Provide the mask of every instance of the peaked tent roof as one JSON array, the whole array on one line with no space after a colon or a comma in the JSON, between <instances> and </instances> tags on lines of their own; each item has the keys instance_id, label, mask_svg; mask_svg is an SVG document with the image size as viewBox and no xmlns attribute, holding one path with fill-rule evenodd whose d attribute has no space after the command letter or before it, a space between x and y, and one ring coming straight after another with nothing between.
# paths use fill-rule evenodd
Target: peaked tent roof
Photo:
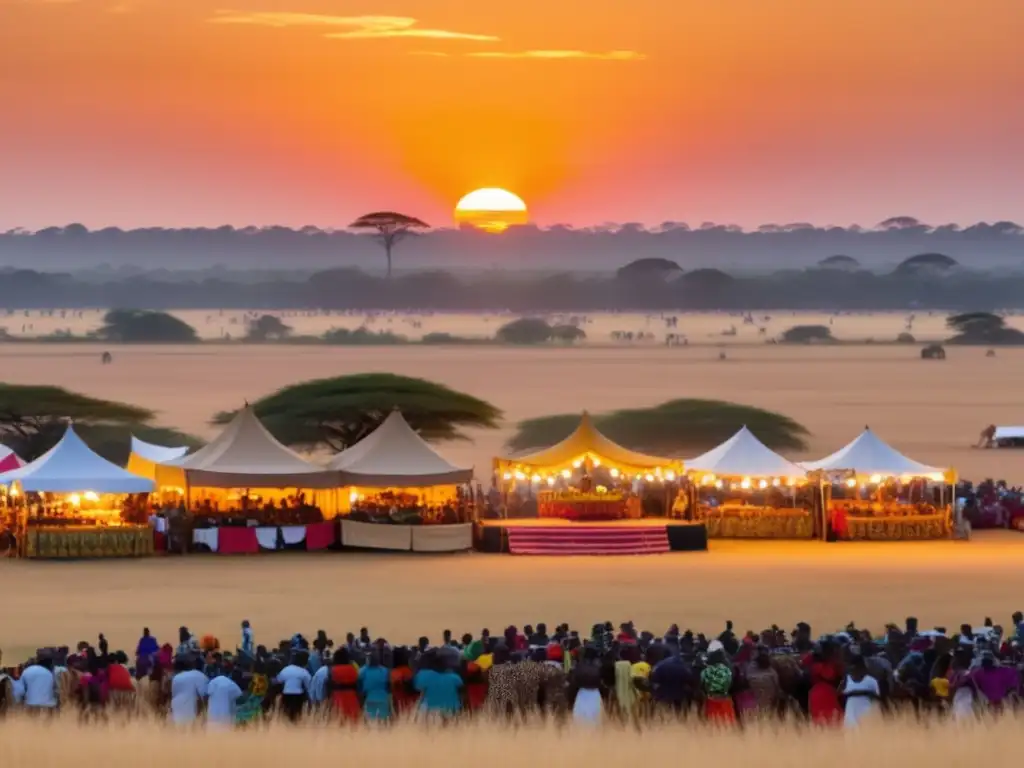
<instances>
[{"instance_id":1,"label":"peaked tent roof","mask_svg":"<svg viewBox=\"0 0 1024 768\"><path fill-rule=\"evenodd\" d=\"M0 475L0 484L8 485L16 481L26 492L69 492L90 491L101 493L147 493L154 490L154 482L150 479L136 475L108 461L92 451L69 425L61 439L55 446L34 461L19 468Z\"/></svg>"},{"instance_id":2,"label":"peaked tent roof","mask_svg":"<svg viewBox=\"0 0 1024 768\"><path fill-rule=\"evenodd\" d=\"M213 441L189 455L162 463L157 469L157 477L160 485L182 484L186 480L191 486L230 488L325 488L336 487L335 474L306 460L279 442L269 433L256 416L251 406L246 405Z\"/></svg>"},{"instance_id":3,"label":"peaked tent roof","mask_svg":"<svg viewBox=\"0 0 1024 768\"><path fill-rule=\"evenodd\" d=\"M372 433L356 444L336 455L327 467L340 472L340 485L379 487L402 486L409 487L422 487L465 483L472 479L473 470L458 467L450 463L435 451L422 437L411 428L400 412L395 410Z\"/></svg>"},{"instance_id":4,"label":"peaked tent roof","mask_svg":"<svg viewBox=\"0 0 1024 768\"><path fill-rule=\"evenodd\" d=\"M868 427L859 436L838 451L818 461L804 462L803 466L809 470L836 471L853 471L863 475L881 475L887 477L896 477L905 475L924 476L947 473L943 469L923 464L905 456L875 435Z\"/></svg>"},{"instance_id":5,"label":"peaked tent roof","mask_svg":"<svg viewBox=\"0 0 1024 768\"><path fill-rule=\"evenodd\" d=\"M156 463L164 463L185 457L189 450L188 446L169 447L146 442L132 435L131 440L131 453L136 455L145 460Z\"/></svg>"},{"instance_id":6,"label":"peaked tent roof","mask_svg":"<svg viewBox=\"0 0 1024 768\"><path fill-rule=\"evenodd\" d=\"M807 473L805 469L771 450L760 441L745 425L734 435L716 448L686 462L687 469L725 476L762 477L805 477Z\"/></svg>"},{"instance_id":7,"label":"peaked tent roof","mask_svg":"<svg viewBox=\"0 0 1024 768\"><path fill-rule=\"evenodd\" d=\"M599 457L611 463L641 469L671 466L681 464L679 459L653 456L634 451L619 445L602 434L594 425L591 417L588 412L584 411L577 427L570 435L555 445L527 454L499 459L499 462L524 464L540 467L547 467L566 464L588 453Z\"/></svg>"}]
</instances>

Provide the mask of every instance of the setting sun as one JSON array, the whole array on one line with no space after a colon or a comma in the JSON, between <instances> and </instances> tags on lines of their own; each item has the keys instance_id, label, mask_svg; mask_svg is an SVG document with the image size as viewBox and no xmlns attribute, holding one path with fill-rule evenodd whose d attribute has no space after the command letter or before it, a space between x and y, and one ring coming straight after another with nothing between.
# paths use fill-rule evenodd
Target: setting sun
<instances>
[{"instance_id":1,"label":"setting sun","mask_svg":"<svg viewBox=\"0 0 1024 768\"><path fill-rule=\"evenodd\" d=\"M520 197L513 193L501 188L482 188L465 195L457 204L455 210L455 220L458 224L471 226L484 231L495 233L503 232L510 226L525 224L528 220L528 213L526 204Z\"/></svg>"}]
</instances>

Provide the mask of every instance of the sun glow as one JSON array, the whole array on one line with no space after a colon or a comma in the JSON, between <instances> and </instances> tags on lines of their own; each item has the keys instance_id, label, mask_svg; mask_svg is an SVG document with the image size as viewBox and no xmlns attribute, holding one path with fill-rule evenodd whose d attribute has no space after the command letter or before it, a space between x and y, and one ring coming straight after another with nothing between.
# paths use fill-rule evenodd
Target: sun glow
<instances>
[{"instance_id":1,"label":"sun glow","mask_svg":"<svg viewBox=\"0 0 1024 768\"><path fill-rule=\"evenodd\" d=\"M484 231L494 233L504 232L509 226L525 224L528 220L528 211L525 202L513 193L501 188L482 188L465 195L457 204L455 210L455 221L461 225L471 226Z\"/></svg>"}]
</instances>

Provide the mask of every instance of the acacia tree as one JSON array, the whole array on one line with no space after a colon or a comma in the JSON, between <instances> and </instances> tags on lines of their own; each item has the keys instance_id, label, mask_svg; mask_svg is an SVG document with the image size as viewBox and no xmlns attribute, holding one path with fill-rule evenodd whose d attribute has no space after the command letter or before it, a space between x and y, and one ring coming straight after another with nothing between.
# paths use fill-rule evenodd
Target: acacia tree
<instances>
[{"instance_id":1,"label":"acacia tree","mask_svg":"<svg viewBox=\"0 0 1024 768\"><path fill-rule=\"evenodd\" d=\"M338 452L353 445L376 429L396 407L412 428L428 441L464 439L463 427L496 428L501 417L501 411L489 403L432 381L386 373L368 373L309 381L286 387L252 404L256 414L271 433L284 444L304 448L326 447ZM214 416L214 424L227 424L236 412L222 412Z\"/></svg>"},{"instance_id":2,"label":"acacia tree","mask_svg":"<svg viewBox=\"0 0 1024 768\"><path fill-rule=\"evenodd\" d=\"M69 422L73 423L77 432L95 450L109 460L121 463L128 457L131 435L160 444L196 446L196 439L171 429L152 426L154 412L133 405L85 396L56 386L18 385L0 383L0 441L24 459L31 460L45 453L59 440Z\"/></svg>"},{"instance_id":3,"label":"acacia tree","mask_svg":"<svg viewBox=\"0 0 1024 768\"><path fill-rule=\"evenodd\" d=\"M806 448L807 428L787 416L745 405L721 401L693 399L678 399L651 408L627 409L592 416L595 426L606 436L628 448L663 455L693 455L710 449L730 438L745 425L767 446L776 450L802 450ZM566 438L579 424L580 414L563 414L527 420L519 423L516 432L506 446L515 452L550 446Z\"/></svg>"},{"instance_id":4,"label":"acacia tree","mask_svg":"<svg viewBox=\"0 0 1024 768\"><path fill-rule=\"evenodd\" d=\"M376 236L384 247L387 264L387 277L390 281L392 274L392 251L395 244L416 230L429 228L428 224L417 218L396 212L385 211L370 213L362 216L349 225L350 228L376 230Z\"/></svg>"}]
</instances>

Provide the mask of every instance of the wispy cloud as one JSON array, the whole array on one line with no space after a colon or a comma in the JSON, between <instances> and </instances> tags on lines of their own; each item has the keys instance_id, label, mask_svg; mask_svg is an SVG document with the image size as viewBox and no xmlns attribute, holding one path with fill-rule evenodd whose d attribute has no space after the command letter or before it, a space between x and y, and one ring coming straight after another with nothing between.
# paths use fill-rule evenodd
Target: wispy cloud
<instances>
[{"instance_id":1,"label":"wispy cloud","mask_svg":"<svg viewBox=\"0 0 1024 768\"><path fill-rule=\"evenodd\" d=\"M482 51L465 53L466 56L477 58L504 59L523 59L564 60L577 59L611 61L634 61L646 59L646 55L633 51L622 50L605 52L593 52L578 50L527 50L523 51Z\"/></svg>"},{"instance_id":2,"label":"wispy cloud","mask_svg":"<svg viewBox=\"0 0 1024 768\"><path fill-rule=\"evenodd\" d=\"M494 42L499 40L497 36L419 27L417 18L394 16L346 16L284 12L244 12L220 11L208 20L212 23L250 25L282 28L293 27L319 28L325 30L325 37L337 39L374 39L407 38Z\"/></svg>"}]
</instances>

